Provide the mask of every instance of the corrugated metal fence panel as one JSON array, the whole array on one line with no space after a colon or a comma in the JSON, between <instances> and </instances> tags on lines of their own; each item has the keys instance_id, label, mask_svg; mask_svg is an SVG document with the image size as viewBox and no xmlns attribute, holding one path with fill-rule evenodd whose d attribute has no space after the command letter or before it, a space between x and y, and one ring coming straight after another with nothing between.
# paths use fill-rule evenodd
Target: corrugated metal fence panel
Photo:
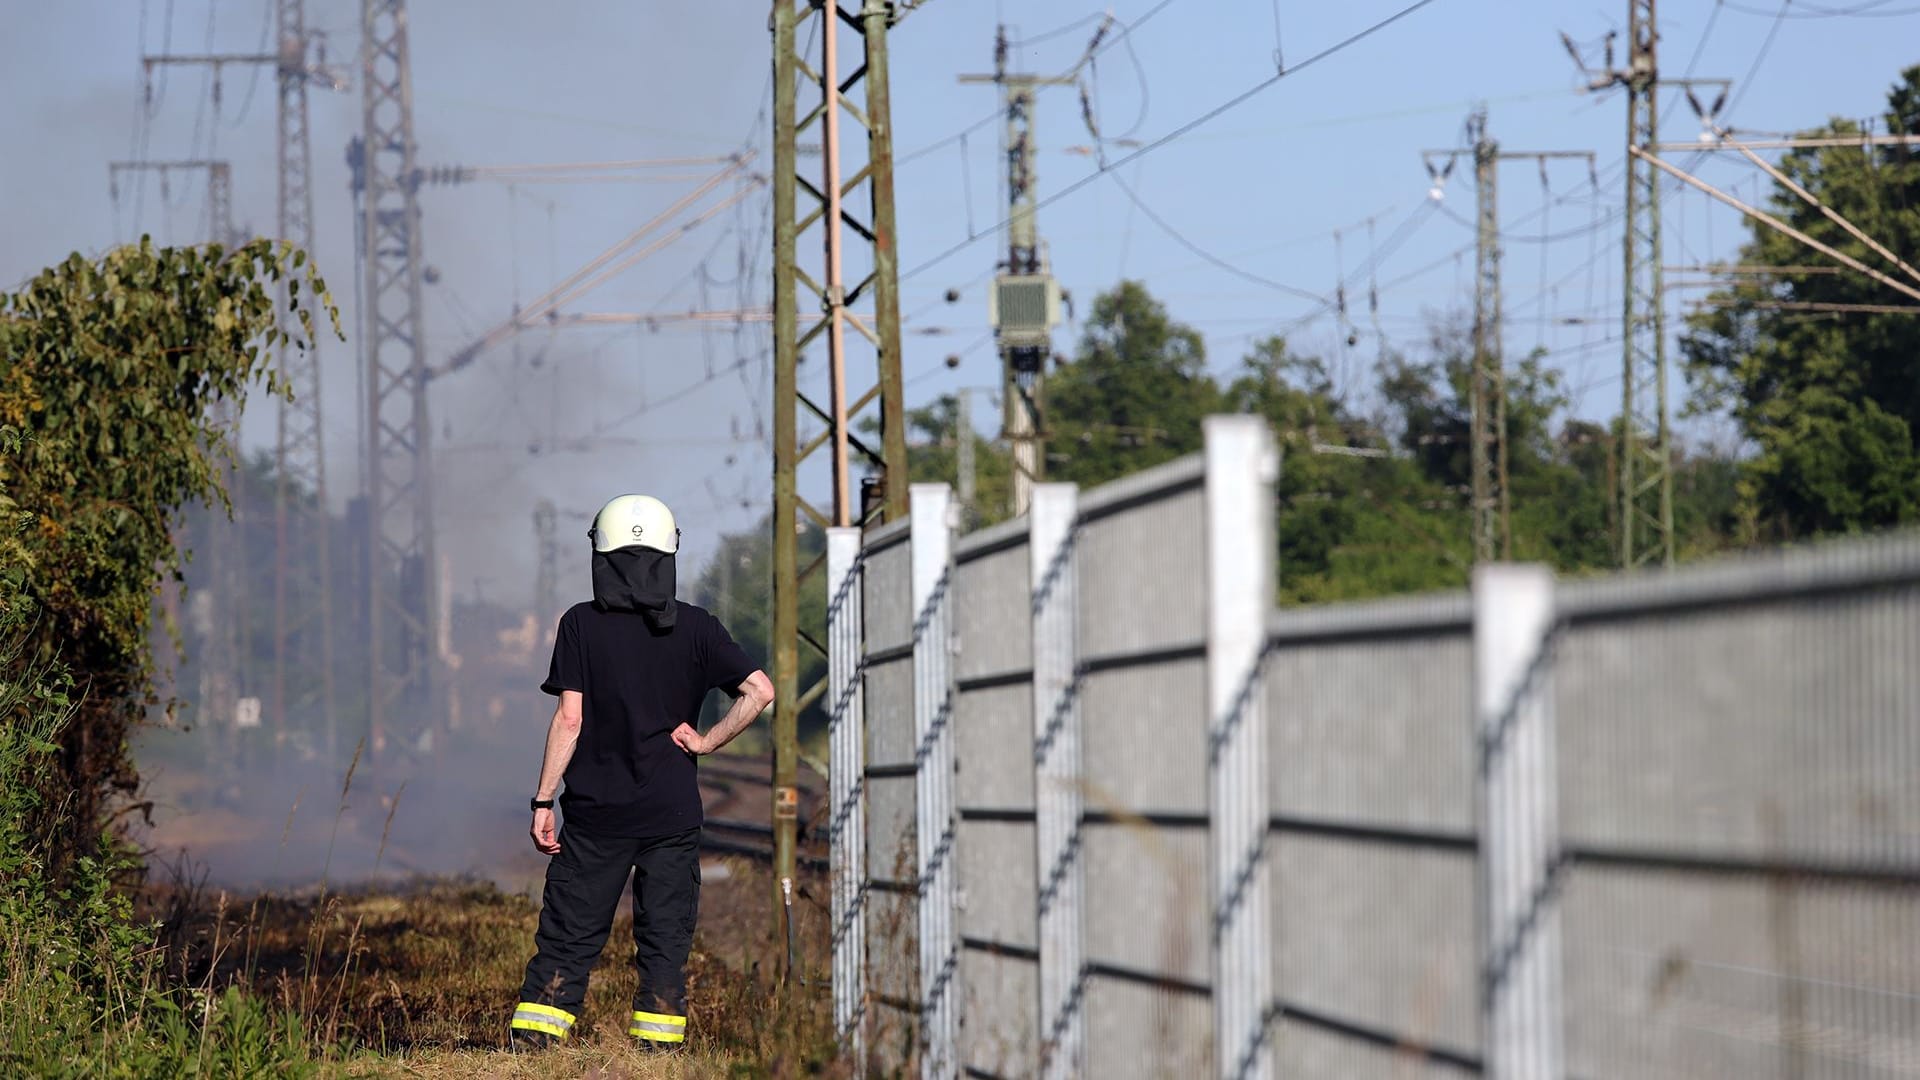
<instances>
[{"instance_id":1,"label":"corrugated metal fence panel","mask_svg":"<svg viewBox=\"0 0 1920 1080\"><path fill-rule=\"evenodd\" d=\"M1920 1076L1920 780L1920 542L1908 537L1760 557L1666 576L1564 588L1555 674L1562 823L1571 867L1563 883L1569 1071L1576 1075L1799 1077Z\"/></svg>"},{"instance_id":2,"label":"corrugated metal fence panel","mask_svg":"<svg viewBox=\"0 0 1920 1080\"><path fill-rule=\"evenodd\" d=\"M1160 1075L1205 1067L1211 1048L1211 1016L1204 992L1209 973L1205 615L1203 462L1196 455L1083 495L1076 541L1078 564L1078 667L1085 816L1082 838L1084 872L1087 1048L1089 1075Z\"/></svg>"},{"instance_id":3,"label":"corrugated metal fence panel","mask_svg":"<svg viewBox=\"0 0 1920 1080\"><path fill-rule=\"evenodd\" d=\"M1266 676L1274 823L1272 858L1275 993L1283 1010L1274 1037L1279 1075L1385 1075L1401 1069L1456 1072L1479 1055L1471 626L1469 598L1464 594L1277 613L1271 624ZM1422 1052L1438 1054L1442 1060L1420 1064Z\"/></svg>"}]
</instances>

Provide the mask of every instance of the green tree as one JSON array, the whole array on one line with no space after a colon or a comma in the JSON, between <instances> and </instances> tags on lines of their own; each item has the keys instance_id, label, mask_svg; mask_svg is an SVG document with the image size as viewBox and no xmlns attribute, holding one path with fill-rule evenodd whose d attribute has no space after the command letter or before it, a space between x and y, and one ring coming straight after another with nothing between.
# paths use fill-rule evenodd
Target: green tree
<instances>
[{"instance_id":1,"label":"green tree","mask_svg":"<svg viewBox=\"0 0 1920 1080\"><path fill-rule=\"evenodd\" d=\"M1728 410L1757 451L1740 471L1737 498L1748 538L1785 540L1920 522L1920 455L1914 444L1920 425L1920 320L1909 313L1822 313L1783 309L1779 304L1906 304L1908 299L1859 273L1838 272L1796 241L1755 222L1737 261L1776 269L1711 295L1704 310L1690 318L1682 344L1697 410ZM1825 204L1897 253L1920 252L1920 162L1906 149L1839 146L1789 152L1780 164L1783 172ZM1900 273L1782 185L1775 185L1769 209L1792 226L1866 263ZM1920 65L1906 69L1888 95L1887 130L1920 135ZM1837 120L1811 134L1841 136L1859 133L1852 121Z\"/></svg>"},{"instance_id":2,"label":"green tree","mask_svg":"<svg viewBox=\"0 0 1920 1080\"><path fill-rule=\"evenodd\" d=\"M1256 344L1224 395L1229 409L1263 416L1272 426L1284 456L1277 491L1280 598L1283 602L1322 602L1437 589L1462 583L1466 570L1463 523L1452 520L1445 490L1427 478L1417 457L1391 452L1379 424L1354 412L1338 395L1324 359L1294 352L1282 338L1269 338Z\"/></svg>"},{"instance_id":3,"label":"green tree","mask_svg":"<svg viewBox=\"0 0 1920 1080\"><path fill-rule=\"evenodd\" d=\"M909 475L912 482L939 482L953 485L958 498L959 395L946 393L925 406L907 410ZM1011 459L1001 446L979 435L977 426L970 434L974 449L976 489L969 524L970 529L1002 521L1010 515ZM860 424L863 432L878 433L878 422L869 417ZM978 425L983 401L976 397L974 423Z\"/></svg>"},{"instance_id":4,"label":"green tree","mask_svg":"<svg viewBox=\"0 0 1920 1080\"><path fill-rule=\"evenodd\" d=\"M316 307L338 321L321 281L301 251L263 239L241 247L159 248L145 240L92 260L76 254L0 299L0 425L20 433L18 453L0 456L0 488L30 523L20 540L30 555L23 590L40 614L10 665L66 664L85 692L61 733L56 766L40 774L43 835L56 836L54 869L89 848L107 816L112 795L136 784L126 738L150 701L149 608L162 575L178 576L181 560L169 531L184 503L219 496L224 434L208 422L215 402L243 400L250 384L269 373L270 350L311 341ZM285 330L284 306L297 330Z\"/></svg>"},{"instance_id":5,"label":"green tree","mask_svg":"<svg viewBox=\"0 0 1920 1080\"><path fill-rule=\"evenodd\" d=\"M1172 319L1165 308L1139 281L1125 281L1096 299L1075 358L1052 377L1047 384L1048 477L1092 486L1183 456L1201 448L1201 419L1225 407L1220 388L1206 372L1204 344L1198 331Z\"/></svg>"}]
</instances>

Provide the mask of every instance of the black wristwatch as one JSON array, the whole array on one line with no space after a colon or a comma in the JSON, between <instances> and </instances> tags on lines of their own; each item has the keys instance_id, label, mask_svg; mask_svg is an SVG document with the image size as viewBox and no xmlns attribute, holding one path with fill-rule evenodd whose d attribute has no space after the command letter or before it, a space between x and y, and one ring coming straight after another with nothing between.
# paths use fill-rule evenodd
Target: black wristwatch
<instances>
[{"instance_id":1,"label":"black wristwatch","mask_svg":"<svg viewBox=\"0 0 1920 1080\"><path fill-rule=\"evenodd\" d=\"M536 797L530 800L532 810L551 809L555 804L555 800L551 799L540 799Z\"/></svg>"}]
</instances>

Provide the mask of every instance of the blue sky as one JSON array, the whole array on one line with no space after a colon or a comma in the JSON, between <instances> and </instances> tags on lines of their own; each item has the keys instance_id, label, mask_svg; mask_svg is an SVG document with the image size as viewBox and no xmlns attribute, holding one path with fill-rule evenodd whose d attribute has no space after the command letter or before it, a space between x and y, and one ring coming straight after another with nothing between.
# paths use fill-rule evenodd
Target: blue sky
<instances>
[{"instance_id":1,"label":"blue sky","mask_svg":"<svg viewBox=\"0 0 1920 1080\"><path fill-rule=\"evenodd\" d=\"M1149 220L1106 175L1044 208L1039 221L1057 274L1084 310L1120 277L1139 278L1206 337L1212 367L1229 372L1255 339L1291 326L1296 344L1325 354L1357 393L1380 347L1418 343L1431 314L1467 303L1471 263L1472 184L1458 171L1435 209L1419 150L1458 146L1468 110L1484 101L1493 133L1508 150L1594 150L1598 198L1583 163L1507 164L1501 174L1509 353L1547 347L1585 416L1612 413L1619 391L1620 183L1626 109L1620 94L1590 95L1557 35L1594 45L1626 19L1626 4L1438 0L1401 22L1268 88L1200 128L1114 171L1189 243L1249 274L1320 295L1372 264L1350 293L1351 328L1328 316L1301 323L1312 303L1210 265ZM693 561L709 555L715 535L755 521L770 491L763 328L747 332L600 330L528 335L436 389L443 536L453 535L458 588L516 600L526 591L532 500L546 494L577 516L619 490L654 490L681 512ZM264 233L274 226L272 83L229 69L215 111L206 75L173 70L144 105L139 55L146 51L255 51L263 37L263 0L74 0L13 6L0 58L13 107L0 116L10 153L0 165L0 280L16 282L72 250L97 251L145 231L182 243L204 232L202 192L191 182L109 193L108 160L216 155L234 162L238 217ZM769 48L765 4L412 0L410 20L421 162L486 164L701 155L763 145ZM1051 74L1074 64L1103 8L1087 3L927 0L892 35L902 266L909 333L904 360L910 403L997 380L982 292L1001 243L991 230L1002 216L996 91L957 83L959 73L990 70L995 23L1040 42L1014 51L1017 68ZM1900 67L1914 62L1920 15L1901 2L1869 5L1753 0L1661 4L1662 70L1736 79L1732 125L1757 132L1802 129L1836 115L1877 116ZM1150 142L1271 76L1276 56L1297 63L1402 7L1402 1L1126 0L1111 12L1131 33L1100 55L1086 82L1104 133ZM474 186L424 192L424 249L441 276L426 301L429 349L450 352L680 195L688 185ZM768 290L759 196L634 269L576 310L639 311L763 304ZM312 94L319 260L352 324L352 246L343 147L360 123L358 94ZM1097 170L1076 92L1045 90L1038 117L1042 198ZM1745 234L1736 219L1692 193L1667 198L1668 264L1723 259ZM330 470L338 496L357 476L352 343L327 351ZM328 34L330 59L357 69L357 2L309 0L309 23ZM1737 161L1705 161L1702 176L1751 194L1757 172ZM594 454L529 456L528 444L590 434L604 437ZM1668 138L1693 139L1699 127L1677 96L1664 105ZM271 411L255 410L243 436L260 447L272 439ZM1378 321L1366 305L1369 280L1380 287ZM1863 8L1855 17L1816 17L1837 7Z\"/></svg>"}]
</instances>

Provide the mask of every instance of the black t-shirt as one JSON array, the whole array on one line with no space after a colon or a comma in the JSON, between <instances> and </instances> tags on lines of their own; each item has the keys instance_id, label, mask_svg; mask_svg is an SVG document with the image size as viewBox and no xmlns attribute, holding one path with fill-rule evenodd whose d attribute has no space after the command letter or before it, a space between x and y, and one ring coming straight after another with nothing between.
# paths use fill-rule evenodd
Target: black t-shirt
<instances>
[{"instance_id":1,"label":"black t-shirt","mask_svg":"<svg viewBox=\"0 0 1920 1080\"><path fill-rule=\"evenodd\" d=\"M583 693L583 720L576 750L564 775L565 791L560 801L568 826L603 835L647 838L674 834L703 823L694 758L671 740L670 733L682 722L697 726L702 703L711 688L733 693L757 668L714 616L702 608L678 601L674 627L656 633L639 613L601 610L589 601L572 606L560 620L550 670L541 690L557 696L566 689Z\"/></svg>"}]
</instances>

